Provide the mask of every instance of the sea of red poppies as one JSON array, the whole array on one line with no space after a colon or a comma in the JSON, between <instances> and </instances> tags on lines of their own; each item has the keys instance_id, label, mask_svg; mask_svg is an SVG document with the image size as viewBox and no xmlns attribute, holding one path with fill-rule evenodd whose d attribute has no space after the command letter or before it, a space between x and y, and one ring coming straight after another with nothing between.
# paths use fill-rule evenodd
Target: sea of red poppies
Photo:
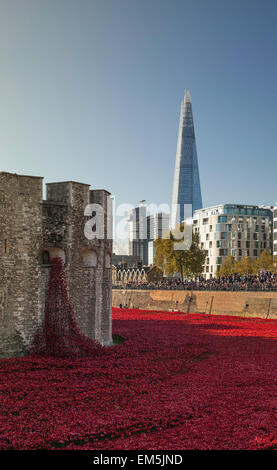
<instances>
[{"instance_id":1,"label":"sea of red poppies","mask_svg":"<svg viewBox=\"0 0 277 470\"><path fill-rule=\"evenodd\" d=\"M277 321L199 314L186 314L113 309L113 332L119 344L109 347L96 349L94 356L76 359L51 358L32 355L24 358L0 359L0 449L80 449L138 449L165 450L184 449L277 449Z\"/></svg>"}]
</instances>

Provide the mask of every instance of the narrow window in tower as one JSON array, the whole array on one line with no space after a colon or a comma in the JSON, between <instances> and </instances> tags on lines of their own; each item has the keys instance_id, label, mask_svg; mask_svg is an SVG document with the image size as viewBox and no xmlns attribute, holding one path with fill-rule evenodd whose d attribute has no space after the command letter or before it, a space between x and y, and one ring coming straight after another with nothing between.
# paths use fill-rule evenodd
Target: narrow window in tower
<instances>
[{"instance_id":1,"label":"narrow window in tower","mask_svg":"<svg viewBox=\"0 0 277 470\"><path fill-rule=\"evenodd\" d=\"M8 254L8 239L4 239L4 254Z\"/></svg>"},{"instance_id":2,"label":"narrow window in tower","mask_svg":"<svg viewBox=\"0 0 277 470\"><path fill-rule=\"evenodd\" d=\"M49 252L50 251L44 250L42 254L42 264L45 265L49 265L50 263L50 257Z\"/></svg>"}]
</instances>

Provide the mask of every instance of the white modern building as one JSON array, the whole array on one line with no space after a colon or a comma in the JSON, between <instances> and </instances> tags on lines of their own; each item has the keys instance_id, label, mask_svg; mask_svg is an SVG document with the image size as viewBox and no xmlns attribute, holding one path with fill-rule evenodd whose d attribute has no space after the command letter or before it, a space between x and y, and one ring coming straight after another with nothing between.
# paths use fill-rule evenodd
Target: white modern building
<instances>
[{"instance_id":1,"label":"white modern building","mask_svg":"<svg viewBox=\"0 0 277 470\"><path fill-rule=\"evenodd\" d=\"M268 208L251 205L223 204L194 211L193 218L193 229L194 233L198 233L200 238L200 247L206 251L206 256L205 263L203 267L203 274L206 279L214 277L221 266L223 260L228 256L232 256L237 260L247 256L255 259L264 250L272 251L272 229L273 213L272 208ZM277 256L277 222L276 224L276 254ZM276 209L276 223L277 221L277 207Z\"/></svg>"}]
</instances>

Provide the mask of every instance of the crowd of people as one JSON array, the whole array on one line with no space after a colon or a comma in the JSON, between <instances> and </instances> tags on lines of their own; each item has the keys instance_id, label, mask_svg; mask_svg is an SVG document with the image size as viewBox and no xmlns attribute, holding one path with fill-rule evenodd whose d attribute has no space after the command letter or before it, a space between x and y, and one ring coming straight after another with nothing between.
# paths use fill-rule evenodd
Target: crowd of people
<instances>
[{"instance_id":1,"label":"crowd of people","mask_svg":"<svg viewBox=\"0 0 277 470\"><path fill-rule=\"evenodd\" d=\"M236 274L218 278L206 279L200 277L196 280L167 279L159 281L145 282L129 282L125 284L112 286L113 288L122 289L136 289L153 290L157 289L166 290L208 290L215 291L213 290L228 291L277 291L277 274L269 272L263 272L259 275L242 275Z\"/></svg>"}]
</instances>

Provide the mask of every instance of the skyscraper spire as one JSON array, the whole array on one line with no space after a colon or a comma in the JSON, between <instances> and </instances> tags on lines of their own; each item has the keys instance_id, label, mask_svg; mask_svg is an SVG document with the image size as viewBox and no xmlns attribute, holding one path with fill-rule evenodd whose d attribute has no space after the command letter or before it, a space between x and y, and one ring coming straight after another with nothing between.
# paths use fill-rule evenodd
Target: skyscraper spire
<instances>
[{"instance_id":1,"label":"skyscraper spire","mask_svg":"<svg viewBox=\"0 0 277 470\"><path fill-rule=\"evenodd\" d=\"M189 90L185 89L184 98L184 102L188 101L189 102L191 103L191 96Z\"/></svg>"},{"instance_id":2,"label":"skyscraper spire","mask_svg":"<svg viewBox=\"0 0 277 470\"><path fill-rule=\"evenodd\" d=\"M187 217L191 217L194 211L202 208L202 201L200 181L196 145L193 120L192 105L191 96L189 91L185 89L184 100L181 104L181 109L177 147L175 168L173 184L171 222L173 226L178 220L178 207L180 212L180 223Z\"/></svg>"}]
</instances>

